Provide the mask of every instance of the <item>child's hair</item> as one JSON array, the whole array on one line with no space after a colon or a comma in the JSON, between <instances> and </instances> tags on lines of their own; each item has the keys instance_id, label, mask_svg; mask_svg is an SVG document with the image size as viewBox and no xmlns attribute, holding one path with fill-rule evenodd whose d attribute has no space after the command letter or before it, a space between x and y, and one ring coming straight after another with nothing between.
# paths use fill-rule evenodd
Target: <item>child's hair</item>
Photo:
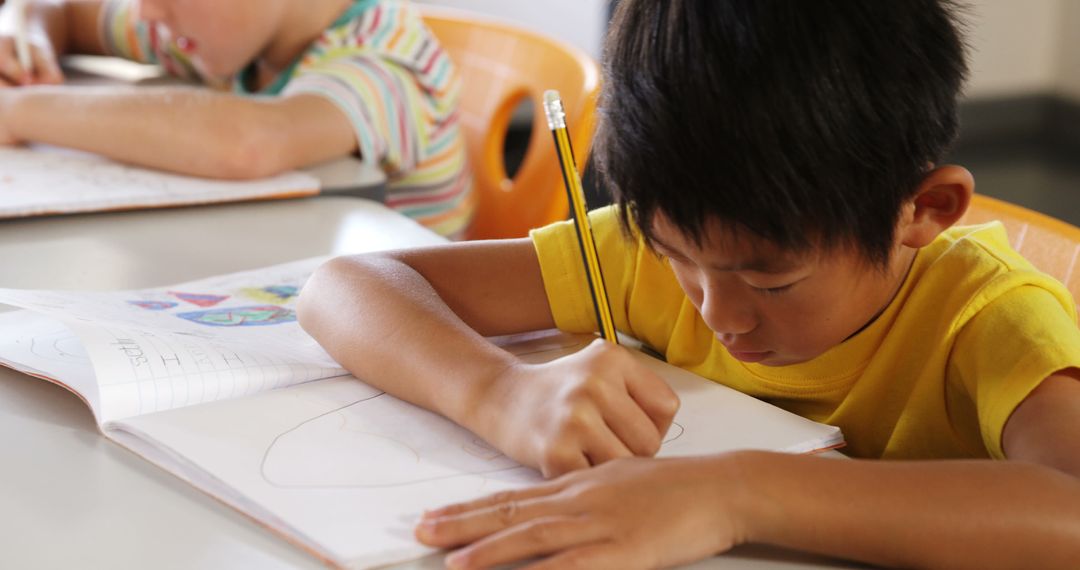
<instances>
[{"instance_id":1,"label":"child's hair","mask_svg":"<svg viewBox=\"0 0 1080 570\"><path fill-rule=\"evenodd\" d=\"M605 46L605 78L594 155L601 183L609 188L621 210L624 227L634 224L649 239L652 216L660 212L700 246L707 221L718 221L728 230L740 228L790 251L851 246L875 266L887 263L902 202L911 196L931 165L939 162L958 133L957 97L967 70L954 7L946 0L812 0L621 0Z\"/></svg>"}]
</instances>

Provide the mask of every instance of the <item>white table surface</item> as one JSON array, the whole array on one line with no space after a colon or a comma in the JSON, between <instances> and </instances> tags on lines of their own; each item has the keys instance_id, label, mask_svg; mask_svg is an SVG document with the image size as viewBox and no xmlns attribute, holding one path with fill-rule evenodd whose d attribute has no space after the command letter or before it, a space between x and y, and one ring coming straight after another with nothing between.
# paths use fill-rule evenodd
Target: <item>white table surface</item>
<instances>
[{"instance_id":1,"label":"white table surface","mask_svg":"<svg viewBox=\"0 0 1080 570\"><path fill-rule=\"evenodd\" d=\"M48 382L2 368L0 378L0 568L266 568L320 568L320 563L240 514L100 436L89 409L76 396ZM0 287L71 289L122 289L158 286L320 255L350 253L365 243L408 245L433 242L434 235L411 221L367 201L337 197L0 221ZM748 568L757 569L836 568L836 562L753 546L695 564L693 568ZM441 568L440 557L432 556L403 568Z\"/></svg>"}]
</instances>

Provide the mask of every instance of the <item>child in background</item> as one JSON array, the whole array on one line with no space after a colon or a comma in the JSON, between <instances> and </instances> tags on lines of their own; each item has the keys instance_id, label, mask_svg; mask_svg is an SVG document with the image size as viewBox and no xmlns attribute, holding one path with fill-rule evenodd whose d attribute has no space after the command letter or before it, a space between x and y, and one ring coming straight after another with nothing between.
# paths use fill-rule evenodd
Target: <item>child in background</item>
<instances>
[{"instance_id":1,"label":"child in background","mask_svg":"<svg viewBox=\"0 0 1080 570\"><path fill-rule=\"evenodd\" d=\"M262 177L352 154L381 167L388 174L387 204L444 235L457 236L468 224L473 208L470 177L456 111L459 78L449 58L409 4L391 0L72 0L29 3L28 17L33 69L22 69L16 53L11 5L0 8L0 84L20 88L0 90L0 144L38 142L81 149L138 165L211 178L238 179ZM106 54L160 65L170 74L228 88L166 87L126 89L65 86L56 56L63 54Z\"/></svg>"},{"instance_id":2,"label":"child in background","mask_svg":"<svg viewBox=\"0 0 1080 570\"><path fill-rule=\"evenodd\" d=\"M679 403L667 386L619 348L599 340L579 353L545 364L525 364L483 337L553 327L580 333L597 330L573 226L566 222L535 231L529 239L472 243L343 258L328 263L313 276L300 296L299 321L339 361L365 382L451 418L547 477L571 472L544 484L426 513L415 532L428 545L462 548L446 558L451 568L479 568L546 555L542 568L626 568L667 566L709 556L742 543L765 543L895 567L1074 568L1080 558L1080 333L1070 292L1012 251L1000 224L954 228L967 209L975 185L968 170L941 162L957 133L957 98L966 68L953 6L944 0L874 2L762 0L621 0L607 41L601 120L592 155L617 205L591 214L616 326L662 353L669 362L807 417L842 427L852 460L753 452L670 459L652 459Z\"/></svg>"}]
</instances>

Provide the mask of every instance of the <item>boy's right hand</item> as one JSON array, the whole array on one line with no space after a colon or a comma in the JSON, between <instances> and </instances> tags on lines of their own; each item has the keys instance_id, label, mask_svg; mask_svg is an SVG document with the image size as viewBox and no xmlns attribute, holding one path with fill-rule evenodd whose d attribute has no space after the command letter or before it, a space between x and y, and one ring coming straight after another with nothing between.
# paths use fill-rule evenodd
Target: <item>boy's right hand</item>
<instances>
[{"instance_id":1,"label":"boy's right hand","mask_svg":"<svg viewBox=\"0 0 1080 570\"><path fill-rule=\"evenodd\" d=\"M511 368L494 381L481 406L483 433L497 447L521 463L536 467L548 478L622 457L655 455L679 406L678 397L665 381L632 357L626 349L598 339L579 352L547 363L535 365L524 364Z\"/></svg>"},{"instance_id":2,"label":"boy's right hand","mask_svg":"<svg viewBox=\"0 0 1080 570\"><path fill-rule=\"evenodd\" d=\"M20 65L16 45L16 40L12 35L0 35L0 87L5 87L38 84L61 84L64 80L55 52L47 40L31 37L28 45L31 57L32 69L28 71Z\"/></svg>"}]
</instances>

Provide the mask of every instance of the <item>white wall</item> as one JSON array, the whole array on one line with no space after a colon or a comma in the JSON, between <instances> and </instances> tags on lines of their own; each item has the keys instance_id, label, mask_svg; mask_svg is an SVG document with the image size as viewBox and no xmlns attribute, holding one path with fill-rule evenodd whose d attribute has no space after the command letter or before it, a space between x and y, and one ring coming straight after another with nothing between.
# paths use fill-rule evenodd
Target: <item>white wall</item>
<instances>
[{"instance_id":1,"label":"white wall","mask_svg":"<svg viewBox=\"0 0 1080 570\"><path fill-rule=\"evenodd\" d=\"M599 58L607 20L607 0L413 0L418 3L447 6L481 13L509 21L563 40L582 49L595 58Z\"/></svg>"},{"instance_id":2,"label":"white wall","mask_svg":"<svg viewBox=\"0 0 1080 570\"><path fill-rule=\"evenodd\" d=\"M969 98L1021 95L1052 90L1059 73L1057 64L1064 28L1058 24L1065 2L1076 4L1077 0L976 0L969 3L971 11L966 19L969 25L967 37L971 50L971 75L966 91Z\"/></svg>"},{"instance_id":3,"label":"white wall","mask_svg":"<svg viewBox=\"0 0 1080 570\"><path fill-rule=\"evenodd\" d=\"M1061 49L1059 53L1058 78L1058 92L1076 101L1080 101L1080 0L1063 0L1064 5L1059 24L1059 32L1061 36Z\"/></svg>"},{"instance_id":4,"label":"white wall","mask_svg":"<svg viewBox=\"0 0 1080 570\"><path fill-rule=\"evenodd\" d=\"M1056 92L1080 101L1080 0L961 0L969 9L965 19L968 23L967 38L970 48L971 75L964 94L969 98L1004 97ZM512 22L560 38L599 58L607 13L607 0L413 0L420 3L448 6L482 13Z\"/></svg>"},{"instance_id":5,"label":"white wall","mask_svg":"<svg viewBox=\"0 0 1080 570\"><path fill-rule=\"evenodd\" d=\"M968 0L971 11L967 19L970 25L967 36L971 49L971 77L965 93L970 98L980 98L1018 96L1035 93L1057 93L1080 102L1080 0Z\"/></svg>"}]
</instances>

